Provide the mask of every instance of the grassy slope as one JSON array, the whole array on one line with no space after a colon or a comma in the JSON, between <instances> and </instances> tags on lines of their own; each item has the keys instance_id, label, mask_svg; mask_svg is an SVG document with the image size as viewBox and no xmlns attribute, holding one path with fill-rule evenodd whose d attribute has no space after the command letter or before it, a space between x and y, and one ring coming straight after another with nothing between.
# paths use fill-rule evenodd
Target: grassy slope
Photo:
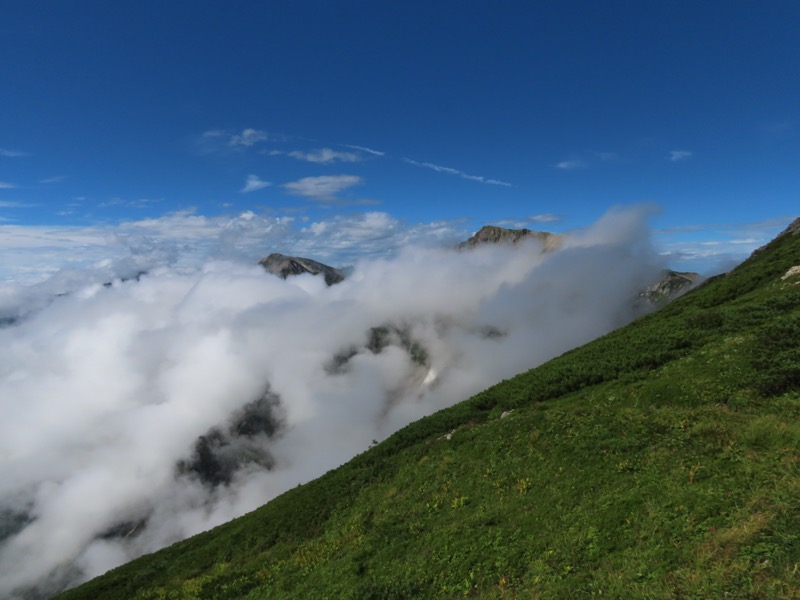
<instances>
[{"instance_id":1,"label":"grassy slope","mask_svg":"<svg viewBox=\"0 0 800 600\"><path fill-rule=\"evenodd\" d=\"M132 562L65 594L62 598L389 598L434 597L566 598L597 595L631 598L800 597L800 284L800 277L780 280L789 267L800 264L800 235L786 235L727 276L717 278L656 313L412 425L339 468L230 523Z\"/></svg>"}]
</instances>

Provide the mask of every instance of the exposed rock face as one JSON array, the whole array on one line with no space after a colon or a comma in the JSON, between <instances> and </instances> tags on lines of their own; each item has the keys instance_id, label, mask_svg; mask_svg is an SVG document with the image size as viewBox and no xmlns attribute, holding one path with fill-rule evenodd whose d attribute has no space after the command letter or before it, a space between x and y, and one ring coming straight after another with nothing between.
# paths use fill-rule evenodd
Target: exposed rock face
<instances>
[{"instance_id":1,"label":"exposed rock face","mask_svg":"<svg viewBox=\"0 0 800 600\"><path fill-rule=\"evenodd\" d=\"M314 275L322 274L328 286L341 282L344 278L342 271L311 259L301 257L289 256L277 253L273 253L268 256L259 262L267 271L284 279L291 275L296 275L307 273Z\"/></svg>"},{"instance_id":2,"label":"exposed rock face","mask_svg":"<svg viewBox=\"0 0 800 600\"><path fill-rule=\"evenodd\" d=\"M227 427L220 426L212 428L204 435L200 436L196 441L191 458L180 461L177 465L178 474L194 477L202 483L212 488L231 483L236 472L254 463L266 468L272 468L274 461L269 451L269 441L278 435L283 425L281 414L280 399L277 394L267 390L261 398L244 406Z\"/></svg>"},{"instance_id":3,"label":"exposed rock face","mask_svg":"<svg viewBox=\"0 0 800 600\"><path fill-rule=\"evenodd\" d=\"M791 278L800 276L800 265L797 265L790 268L781 278L782 280L786 280Z\"/></svg>"},{"instance_id":4,"label":"exposed rock face","mask_svg":"<svg viewBox=\"0 0 800 600\"><path fill-rule=\"evenodd\" d=\"M690 272L679 272L668 270L662 279L656 283L647 287L639 293L641 299L656 304L671 300L684 293L697 283L699 277L698 273Z\"/></svg>"},{"instance_id":5,"label":"exposed rock face","mask_svg":"<svg viewBox=\"0 0 800 600\"><path fill-rule=\"evenodd\" d=\"M562 235L530 230L526 228L518 229L511 229L488 225L482 227L479 231L467 240L458 245L458 249L469 249L480 245L493 243L516 244L523 240L531 239L535 239L541 242L545 251L551 251L556 249L561 244Z\"/></svg>"}]
</instances>

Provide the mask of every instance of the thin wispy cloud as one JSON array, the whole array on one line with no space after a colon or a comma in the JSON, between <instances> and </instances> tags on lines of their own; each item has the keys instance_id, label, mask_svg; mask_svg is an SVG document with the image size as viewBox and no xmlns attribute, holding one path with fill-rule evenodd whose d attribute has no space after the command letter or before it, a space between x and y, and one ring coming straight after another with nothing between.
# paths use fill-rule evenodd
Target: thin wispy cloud
<instances>
[{"instance_id":1,"label":"thin wispy cloud","mask_svg":"<svg viewBox=\"0 0 800 600\"><path fill-rule=\"evenodd\" d=\"M593 152L594 156L601 162L621 162L622 160L618 153L614 152Z\"/></svg>"},{"instance_id":2,"label":"thin wispy cloud","mask_svg":"<svg viewBox=\"0 0 800 600\"><path fill-rule=\"evenodd\" d=\"M37 206L37 205L29 203L20 202L14 201L0 201L0 208L29 208Z\"/></svg>"},{"instance_id":3,"label":"thin wispy cloud","mask_svg":"<svg viewBox=\"0 0 800 600\"><path fill-rule=\"evenodd\" d=\"M674 150L669 152L669 160L672 162L677 162L689 159L694 154L690 151L684 150Z\"/></svg>"},{"instance_id":4,"label":"thin wispy cloud","mask_svg":"<svg viewBox=\"0 0 800 600\"><path fill-rule=\"evenodd\" d=\"M704 274L709 275L726 271L738 264L751 253L768 242L784 229L795 218L787 216L754 222L732 223L709 223L667 227L654 232L659 246L663 250L662 254L680 269L700 271Z\"/></svg>"},{"instance_id":5,"label":"thin wispy cloud","mask_svg":"<svg viewBox=\"0 0 800 600\"><path fill-rule=\"evenodd\" d=\"M51 184L58 183L64 181L65 177L63 176L53 176L55 177L51 177L40 180L39 183L44 184Z\"/></svg>"},{"instance_id":6,"label":"thin wispy cloud","mask_svg":"<svg viewBox=\"0 0 800 600\"><path fill-rule=\"evenodd\" d=\"M562 218L557 215L548 213L519 218L505 219L494 221L490 224L502 227L519 229L549 223L559 222Z\"/></svg>"},{"instance_id":7,"label":"thin wispy cloud","mask_svg":"<svg viewBox=\"0 0 800 600\"><path fill-rule=\"evenodd\" d=\"M577 159L572 160L567 160L559 162L555 164L555 168L562 170L574 170L579 169L586 168L586 164L583 160Z\"/></svg>"},{"instance_id":8,"label":"thin wispy cloud","mask_svg":"<svg viewBox=\"0 0 800 600\"><path fill-rule=\"evenodd\" d=\"M319 164L330 164L338 162L358 162L362 159L358 154L350 152L339 152L329 148L322 148L309 152L305 152L297 150L288 153L288 156L304 161Z\"/></svg>"},{"instance_id":9,"label":"thin wispy cloud","mask_svg":"<svg viewBox=\"0 0 800 600\"><path fill-rule=\"evenodd\" d=\"M492 185L497 185L507 187L512 187L511 183L505 182L500 180L483 177L484 176L471 175L457 169L426 162L421 162L405 157L402 160L408 164L419 167L427 168L437 172L457 176L464 179L481 183Z\"/></svg>"},{"instance_id":10,"label":"thin wispy cloud","mask_svg":"<svg viewBox=\"0 0 800 600\"><path fill-rule=\"evenodd\" d=\"M114 197L98 204L98 208L105 208L120 207L141 209L152 205L159 201L147 198L127 199L119 197Z\"/></svg>"},{"instance_id":11,"label":"thin wispy cloud","mask_svg":"<svg viewBox=\"0 0 800 600\"><path fill-rule=\"evenodd\" d=\"M192 141L192 150L200 155L225 154L247 151L257 144L266 142L287 141L287 137L283 135L270 133L266 131L253 128L246 128L239 132L232 132L228 130L218 129L208 130L197 136Z\"/></svg>"},{"instance_id":12,"label":"thin wispy cloud","mask_svg":"<svg viewBox=\"0 0 800 600\"><path fill-rule=\"evenodd\" d=\"M336 194L344 190L362 183L363 181L361 177L353 175L335 175L329 176L305 177L293 182L285 183L282 187L292 194L306 197L315 200L330 200L335 198Z\"/></svg>"},{"instance_id":13,"label":"thin wispy cloud","mask_svg":"<svg viewBox=\"0 0 800 600\"><path fill-rule=\"evenodd\" d=\"M528 217L528 221L536 223L552 223L560 221L561 217L552 213L542 213L544 214L533 215Z\"/></svg>"},{"instance_id":14,"label":"thin wispy cloud","mask_svg":"<svg viewBox=\"0 0 800 600\"><path fill-rule=\"evenodd\" d=\"M595 154L600 160L605 161L615 160L619 158L618 154L613 152L596 152Z\"/></svg>"},{"instance_id":15,"label":"thin wispy cloud","mask_svg":"<svg viewBox=\"0 0 800 600\"><path fill-rule=\"evenodd\" d=\"M268 187L272 185L271 183L260 179L256 174L252 174L247 177L244 187L240 191L240 193L248 193L252 192Z\"/></svg>"},{"instance_id":16,"label":"thin wispy cloud","mask_svg":"<svg viewBox=\"0 0 800 600\"><path fill-rule=\"evenodd\" d=\"M381 157L385 155L385 152L372 149L362 146L345 144L342 146L352 149L364 152L373 155Z\"/></svg>"},{"instance_id":17,"label":"thin wispy cloud","mask_svg":"<svg viewBox=\"0 0 800 600\"><path fill-rule=\"evenodd\" d=\"M233 135L228 142L230 146L239 146L250 147L259 142L265 141L269 139L269 135L266 131L258 130L251 128L246 128L239 134Z\"/></svg>"},{"instance_id":18,"label":"thin wispy cloud","mask_svg":"<svg viewBox=\"0 0 800 600\"><path fill-rule=\"evenodd\" d=\"M16 185L6 182L4 182L0 181L0 189L12 189L16 188Z\"/></svg>"},{"instance_id":19,"label":"thin wispy cloud","mask_svg":"<svg viewBox=\"0 0 800 600\"><path fill-rule=\"evenodd\" d=\"M791 222L796 216L785 216L753 222L692 224L669 227L653 231L657 235L688 235L704 231L710 231L723 232L727 235L740 237L756 237L760 239L771 239Z\"/></svg>"},{"instance_id":20,"label":"thin wispy cloud","mask_svg":"<svg viewBox=\"0 0 800 600\"><path fill-rule=\"evenodd\" d=\"M242 133L231 136L228 142L229 146L239 146L250 147L259 142L266 141L268 138L268 133L262 131L250 128L242 130Z\"/></svg>"},{"instance_id":21,"label":"thin wispy cloud","mask_svg":"<svg viewBox=\"0 0 800 600\"><path fill-rule=\"evenodd\" d=\"M27 157L31 155L26 152L22 151L2 148L0 148L0 156L6 158Z\"/></svg>"}]
</instances>

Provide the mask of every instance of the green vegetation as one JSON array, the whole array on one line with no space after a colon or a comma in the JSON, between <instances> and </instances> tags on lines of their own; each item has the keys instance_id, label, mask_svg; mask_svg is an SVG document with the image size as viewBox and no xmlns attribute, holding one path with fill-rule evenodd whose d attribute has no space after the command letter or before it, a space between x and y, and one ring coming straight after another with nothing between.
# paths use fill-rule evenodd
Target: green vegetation
<instances>
[{"instance_id":1,"label":"green vegetation","mask_svg":"<svg viewBox=\"0 0 800 600\"><path fill-rule=\"evenodd\" d=\"M61 596L65 599L318 598L584 598L800 598L800 277L780 279L792 265L800 265L800 235L784 235L726 276L718 277L658 311L604 337L409 426L340 467L223 526L128 564Z\"/></svg>"}]
</instances>

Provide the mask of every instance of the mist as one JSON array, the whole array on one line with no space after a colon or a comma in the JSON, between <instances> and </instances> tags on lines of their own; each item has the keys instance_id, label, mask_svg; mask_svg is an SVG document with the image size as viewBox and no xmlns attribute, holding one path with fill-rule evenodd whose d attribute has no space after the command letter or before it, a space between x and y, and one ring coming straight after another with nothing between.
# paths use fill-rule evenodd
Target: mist
<instances>
[{"instance_id":1,"label":"mist","mask_svg":"<svg viewBox=\"0 0 800 600\"><path fill-rule=\"evenodd\" d=\"M291 487L323 474L414 420L462 400L500 380L530 368L624 324L638 314L632 303L638 291L658 278L663 266L651 245L646 221L649 209L612 210L588 229L570 234L558 251L543 253L533 240L516 247L485 246L469 251L408 246L390 258L356 261L346 281L327 288L322 278L305 275L283 280L246 261L211 260L193 269L149 265L146 273L118 273L112 279L73 276L79 283L70 294L48 295L48 285L18 290L5 298L6 326L0 328L0 598L47 597L141 555L220 524L260 506Z\"/></svg>"}]
</instances>

